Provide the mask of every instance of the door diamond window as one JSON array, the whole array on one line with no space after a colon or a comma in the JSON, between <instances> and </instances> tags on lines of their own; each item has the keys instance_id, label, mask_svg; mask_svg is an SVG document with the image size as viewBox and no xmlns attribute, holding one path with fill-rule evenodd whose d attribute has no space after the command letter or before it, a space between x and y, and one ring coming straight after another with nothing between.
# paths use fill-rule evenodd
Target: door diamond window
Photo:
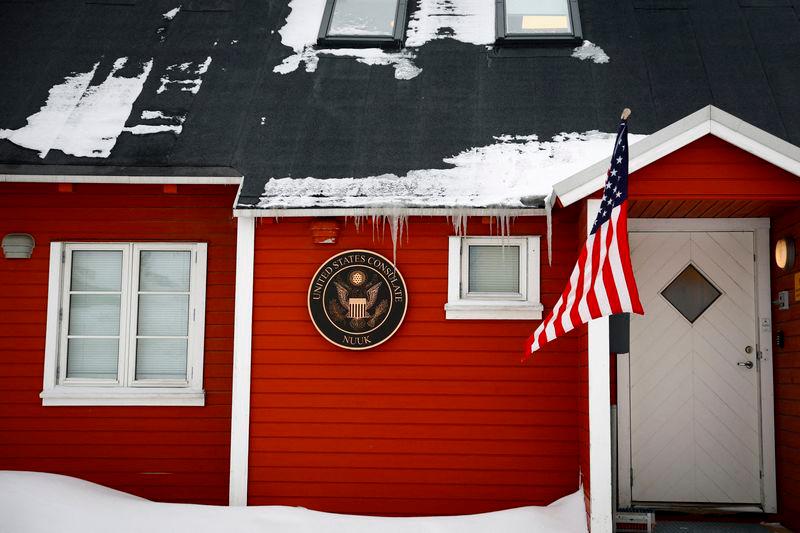
<instances>
[{"instance_id":1,"label":"door diamond window","mask_svg":"<svg viewBox=\"0 0 800 533\"><path fill-rule=\"evenodd\" d=\"M720 291L698 270L690 263L666 288L661 291L661 295L692 324L722 295Z\"/></svg>"}]
</instances>

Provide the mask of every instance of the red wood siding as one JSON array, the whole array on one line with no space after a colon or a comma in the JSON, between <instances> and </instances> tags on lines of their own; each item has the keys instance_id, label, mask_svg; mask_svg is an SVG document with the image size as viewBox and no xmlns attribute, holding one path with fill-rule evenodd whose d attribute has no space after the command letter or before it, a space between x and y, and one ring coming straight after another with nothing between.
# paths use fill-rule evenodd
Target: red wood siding
<instances>
[{"instance_id":1,"label":"red wood siding","mask_svg":"<svg viewBox=\"0 0 800 533\"><path fill-rule=\"evenodd\" d=\"M772 300L776 299L778 291L785 290L790 291L790 309L781 311L773 306L773 333L782 330L785 335L785 345L782 349L774 346L775 412L777 473L778 479L779 515L783 524L795 530L800 530L800 302L794 298L794 276L800 272L800 258L797 258L793 269L787 273L782 272L772 265ZM800 208L795 208L773 219L772 236L773 250L775 241L787 235L792 236L800 245Z\"/></svg>"},{"instance_id":2,"label":"red wood siding","mask_svg":"<svg viewBox=\"0 0 800 533\"><path fill-rule=\"evenodd\" d=\"M792 200L800 200L800 179L777 167L716 137L708 135L633 173L630 178L629 195L632 200L702 200L764 200L784 202ZM710 216L695 212L691 216ZM688 214L675 214L675 216L688 216Z\"/></svg>"},{"instance_id":3,"label":"red wood siding","mask_svg":"<svg viewBox=\"0 0 800 533\"><path fill-rule=\"evenodd\" d=\"M10 232L30 232L37 242L31 260L8 260L0 257L0 453L0 469L46 471L79 477L152 499L165 501L226 504L228 487L234 278L235 274L235 223L230 214L236 187L210 186L178 186L177 194L165 194L160 185L74 185L73 192L58 193L56 184L0 184L0 236ZM43 407L38 396L42 388L50 241L199 241L208 243L208 264L204 385L207 393L205 407Z\"/></svg>"},{"instance_id":4,"label":"red wood siding","mask_svg":"<svg viewBox=\"0 0 800 533\"><path fill-rule=\"evenodd\" d=\"M392 257L390 238L374 241L369 224L357 233L351 220L335 245L312 245L309 219L261 223L256 232L252 399L250 441L249 503L295 505L332 512L392 515L444 515L482 512L530 504L546 504L578 488L578 426L581 342L574 334L550 346L525 365L519 363L523 343L537 323L530 321L446 321L443 307L447 298L448 236L453 234L453 226L442 218L414 219L410 222L409 239L398 248L397 264L407 283L410 303L405 321L393 338L375 349L356 353L332 346L317 333L307 315L306 296L310 280L320 264L336 252L361 247ZM548 308L554 304L576 257L576 209L569 209L556 216L553 268L542 253L542 299ZM517 219L512 233L541 235L545 244L545 219ZM470 234L486 234L490 228L478 218L470 220Z\"/></svg>"}]
</instances>

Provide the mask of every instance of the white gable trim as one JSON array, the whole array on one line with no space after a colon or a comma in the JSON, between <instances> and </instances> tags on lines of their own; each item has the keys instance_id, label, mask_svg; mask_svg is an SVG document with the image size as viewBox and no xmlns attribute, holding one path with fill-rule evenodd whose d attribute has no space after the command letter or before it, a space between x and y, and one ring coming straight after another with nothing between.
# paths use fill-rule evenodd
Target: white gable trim
<instances>
[{"instance_id":1,"label":"white gable trim","mask_svg":"<svg viewBox=\"0 0 800 533\"><path fill-rule=\"evenodd\" d=\"M795 175L800 177L800 148L760 129L716 107L709 105L631 145L630 149L629 172L634 172L706 135L711 134L727 142ZM554 192L565 207L599 190L604 184L608 167L608 160L602 160L554 185Z\"/></svg>"}]
</instances>

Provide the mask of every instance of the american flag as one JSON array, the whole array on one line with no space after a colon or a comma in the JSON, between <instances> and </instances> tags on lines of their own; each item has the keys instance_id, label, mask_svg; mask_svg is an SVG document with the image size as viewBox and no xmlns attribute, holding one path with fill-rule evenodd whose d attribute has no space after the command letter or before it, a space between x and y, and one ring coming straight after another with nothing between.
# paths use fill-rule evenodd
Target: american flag
<instances>
[{"instance_id":1,"label":"american flag","mask_svg":"<svg viewBox=\"0 0 800 533\"><path fill-rule=\"evenodd\" d=\"M524 360L546 343L593 319L618 313L631 312L644 315L631 266L627 231L628 155L627 130L627 119L623 118L620 124L599 210L585 245L562 294L550 313L526 342Z\"/></svg>"}]
</instances>

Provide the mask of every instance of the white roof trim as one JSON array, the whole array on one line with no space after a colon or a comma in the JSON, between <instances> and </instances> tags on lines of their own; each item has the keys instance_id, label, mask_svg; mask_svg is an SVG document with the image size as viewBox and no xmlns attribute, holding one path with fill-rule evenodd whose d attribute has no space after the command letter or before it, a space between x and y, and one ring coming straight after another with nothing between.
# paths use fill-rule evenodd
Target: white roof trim
<instances>
[{"instance_id":1,"label":"white roof trim","mask_svg":"<svg viewBox=\"0 0 800 533\"><path fill-rule=\"evenodd\" d=\"M314 208L234 209L234 217L253 218L267 217L284 218L302 217L369 216L396 216L400 214L408 216L546 216L545 208L506 208L476 207L466 208L452 207L435 208L363 207L350 207L348 208Z\"/></svg>"},{"instance_id":2,"label":"white roof trim","mask_svg":"<svg viewBox=\"0 0 800 533\"><path fill-rule=\"evenodd\" d=\"M630 149L629 172L633 172L706 135L711 134L766 161L795 175L800 177L800 147L791 144L711 105L709 105L631 145ZM608 160L602 160L554 185L554 192L565 207L593 193L603 187L608 169Z\"/></svg>"},{"instance_id":3,"label":"white roof trim","mask_svg":"<svg viewBox=\"0 0 800 533\"><path fill-rule=\"evenodd\" d=\"M21 174L0 174L0 182L31 183L84 183L107 184L169 184L192 185L238 185L242 180L242 176L150 176L94 175L43 175Z\"/></svg>"}]
</instances>

